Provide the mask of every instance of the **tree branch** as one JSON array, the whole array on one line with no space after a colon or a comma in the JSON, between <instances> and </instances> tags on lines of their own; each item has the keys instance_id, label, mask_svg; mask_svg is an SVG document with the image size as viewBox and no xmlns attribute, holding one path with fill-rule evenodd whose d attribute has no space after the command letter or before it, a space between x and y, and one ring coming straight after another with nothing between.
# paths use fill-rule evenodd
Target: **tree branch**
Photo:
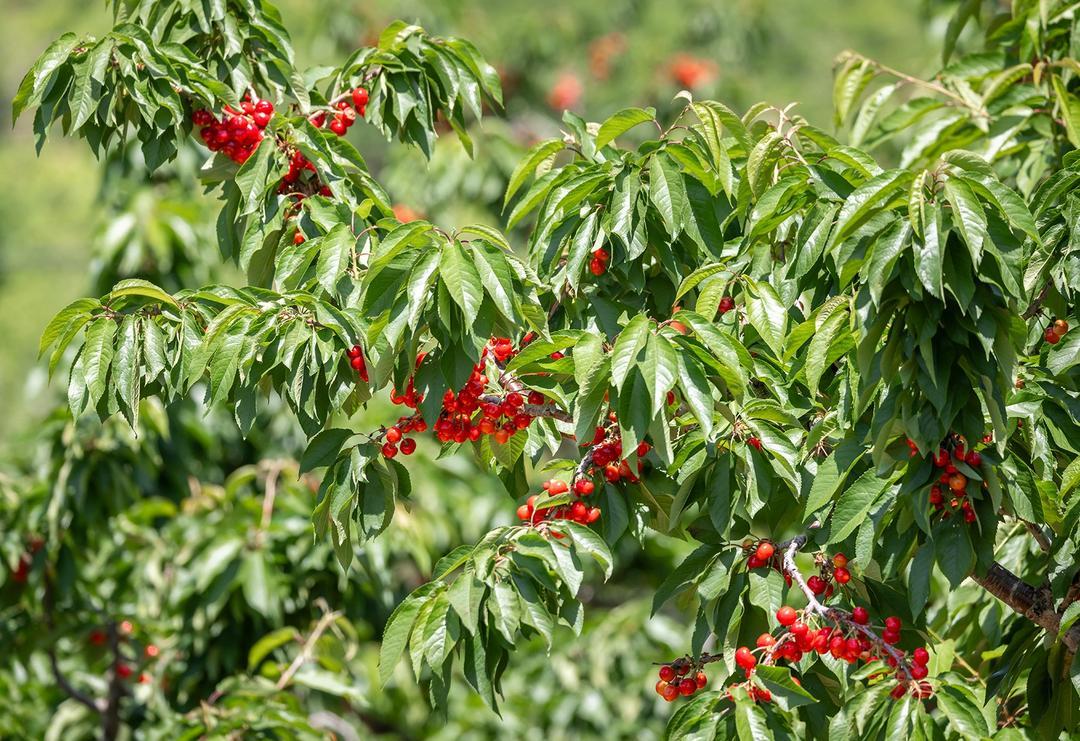
<instances>
[{"instance_id":1,"label":"tree branch","mask_svg":"<svg viewBox=\"0 0 1080 741\"><path fill-rule=\"evenodd\" d=\"M1055 610L1053 597L1048 588L1035 588L995 561L984 575L973 574L971 578L978 584L1012 609L1046 630L1056 641L1060 632L1061 622L1061 615ZM1080 625L1075 625L1060 639L1070 651L1075 653L1080 647Z\"/></svg>"}]
</instances>

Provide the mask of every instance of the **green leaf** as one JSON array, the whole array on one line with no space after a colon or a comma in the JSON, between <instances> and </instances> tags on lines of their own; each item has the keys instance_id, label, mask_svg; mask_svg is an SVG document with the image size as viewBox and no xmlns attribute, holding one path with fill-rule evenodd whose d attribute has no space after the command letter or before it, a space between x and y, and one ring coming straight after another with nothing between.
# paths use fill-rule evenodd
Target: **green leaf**
<instances>
[{"instance_id":1,"label":"green leaf","mask_svg":"<svg viewBox=\"0 0 1080 741\"><path fill-rule=\"evenodd\" d=\"M953 685L946 685L935 688L935 698L955 732L965 738L981 738L990 734L981 709L970 691Z\"/></svg>"},{"instance_id":2,"label":"green leaf","mask_svg":"<svg viewBox=\"0 0 1080 741\"><path fill-rule=\"evenodd\" d=\"M837 543L843 541L862 523L874 503L890 482L886 479L879 479L873 470L869 470L847 488L837 501L831 516L831 527L828 543Z\"/></svg>"},{"instance_id":3,"label":"green leaf","mask_svg":"<svg viewBox=\"0 0 1080 741\"><path fill-rule=\"evenodd\" d=\"M515 168L509 180L504 198L504 207L530 176L535 173L539 176L545 175L556 155L564 148L563 140L556 138L542 141L532 147L526 155Z\"/></svg>"},{"instance_id":4,"label":"green leaf","mask_svg":"<svg viewBox=\"0 0 1080 741\"><path fill-rule=\"evenodd\" d=\"M439 267L439 276L453 300L463 311L466 327L471 327L475 322L484 296L484 292L480 277L471 257L457 240L445 244L442 249Z\"/></svg>"},{"instance_id":5,"label":"green leaf","mask_svg":"<svg viewBox=\"0 0 1080 741\"><path fill-rule=\"evenodd\" d=\"M670 157L657 152L649 161L649 195L650 199L659 212L670 235L675 236L682 230L687 221L690 210L689 202L682 174Z\"/></svg>"},{"instance_id":6,"label":"green leaf","mask_svg":"<svg viewBox=\"0 0 1080 741\"><path fill-rule=\"evenodd\" d=\"M429 582L411 594L395 608L384 629L379 657L379 673L381 684L385 687L404 651L414 624L422 606L431 599L428 595L436 586L436 582Z\"/></svg>"},{"instance_id":7,"label":"green leaf","mask_svg":"<svg viewBox=\"0 0 1080 741\"><path fill-rule=\"evenodd\" d=\"M69 59L71 52L79 42L77 35L69 32L64 34L54 41L37 60L24 77L12 102L12 124L14 124L25 109L38 103L44 90L45 84L56 70Z\"/></svg>"},{"instance_id":8,"label":"green leaf","mask_svg":"<svg viewBox=\"0 0 1080 741\"><path fill-rule=\"evenodd\" d=\"M299 641L301 637L297 630L293 627L282 627L260 638L249 650L248 661L248 671L254 671L265 657L274 650L286 644Z\"/></svg>"},{"instance_id":9,"label":"green leaf","mask_svg":"<svg viewBox=\"0 0 1080 741\"><path fill-rule=\"evenodd\" d=\"M643 313L635 315L622 330L615 341L611 355L611 377L617 389L621 390L630 371L637 363L638 355L645 346L650 332L650 324L648 319Z\"/></svg>"},{"instance_id":10,"label":"green leaf","mask_svg":"<svg viewBox=\"0 0 1080 741\"><path fill-rule=\"evenodd\" d=\"M746 696L745 692L741 692L737 695L734 712L736 729L740 741L760 741L774 738L774 734L770 732L765 715L761 708Z\"/></svg>"},{"instance_id":11,"label":"green leaf","mask_svg":"<svg viewBox=\"0 0 1080 741\"><path fill-rule=\"evenodd\" d=\"M338 428L331 428L319 432L310 441L300 461L299 473L302 474L317 468L330 465L337 458L344 443L355 434L353 430Z\"/></svg>"},{"instance_id":12,"label":"green leaf","mask_svg":"<svg viewBox=\"0 0 1080 741\"><path fill-rule=\"evenodd\" d=\"M638 366L649 392L651 401L651 416L655 416L665 404L668 391L672 390L675 384L678 365L677 354L669 341L660 335L649 332L643 360Z\"/></svg>"},{"instance_id":13,"label":"green leaf","mask_svg":"<svg viewBox=\"0 0 1080 741\"><path fill-rule=\"evenodd\" d=\"M848 325L848 312L846 307L840 310L833 311L817 329L811 339L807 352L805 371L808 389L812 399L817 396L820 380L825 370L830 349Z\"/></svg>"},{"instance_id":14,"label":"green leaf","mask_svg":"<svg viewBox=\"0 0 1080 741\"><path fill-rule=\"evenodd\" d=\"M788 708L792 708L816 702L816 698L792 679L790 668L772 665L761 665L755 669L755 675L766 688Z\"/></svg>"},{"instance_id":15,"label":"green leaf","mask_svg":"<svg viewBox=\"0 0 1080 741\"><path fill-rule=\"evenodd\" d=\"M570 534L575 546L595 559L604 569L604 577L606 581L612 575L613 563L612 555L605 541L594 531L582 525L569 521L560 522L560 527L565 528Z\"/></svg>"},{"instance_id":16,"label":"green leaf","mask_svg":"<svg viewBox=\"0 0 1080 741\"><path fill-rule=\"evenodd\" d=\"M107 37L98 42L89 50L81 61L75 65L69 103L72 113L71 130L78 130L87 122L97 106L100 95L100 86L104 79L104 74L109 64L115 44L113 39Z\"/></svg>"},{"instance_id":17,"label":"green leaf","mask_svg":"<svg viewBox=\"0 0 1080 741\"><path fill-rule=\"evenodd\" d=\"M1069 93L1064 82L1060 76L1052 74L1051 81L1060 112L1060 116L1064 123L1069 141L1075 147L1080 148L1080 100L1075 96Z\"/></svg>"},{"instance_id":18,"label":"green leaf","mask_svg":"<svg viewBox=\"0 0 1080 741\"><path fill-rule=\"evenodd\" d=\"M156 285L146 280L133 278L120 281L113 288L109 294L107 300L110 304L121 297L130 296L143 296L179 309L179 305L169 293Z\"/></svg>"},{"instance_id":19,"label":"green leaf","mask_svg":"<svg viewBox=\"0 0 1080 741\"><path fill-rule=\"evenodd\" d=\"M92 322L86 332L86 337L81 354L81 358L86 386L89 394L89 403L91 407L97 404L107 387L108 372L114 356L114 347L113 342L118 328L116 322L108 318L99 318Z\"/></svg>"},{"instance_id":20,"label":"green leaf","mask_svg":"<svg viewBox=\"0 0 1080 741\"><path fill-rule=\"evenodd\" d=\"M257 148L254 156L248 158L240 168L233 180L239 189L243 206L239 212L241 216L255 212L261 205L263 196L268 187L268 181L271 163L276 148L269 143Z\"/></svg>"},{"instance_id":21,"label":"green leaf","mask_svg":"<svg viewBox=\"0 0 1080 741\"><path fill-rule=\"evenodd\" d=\"M787 310L770 284L759 283L753 286L753 294L746 295L746 313L750 323L778 359L783 358L783 347L787 329L788 317Z\"/></svg>"},{"instance_id":22,"label":"green leaf","mask_svg":"<svg viewBox=\"0 0 1080 741\"><path fill-rule=\"evenodd\" d=\"M905 187L913 176L909 171L901 169L893 169L881 173L857 188L848 196L840 210L831 237L831 245L837 245L853 233L873 214L878 211L878 207L895 193Z\"/></svg>"},{"instance_id":23,"label":"green leaf","mask_svg":"<svg viewBox=\"0 0 1080 741\"><path fill-rule=\"evenodd\" d=\"M915 247L915 262L916 272L921 282L931 295L943 300L943 253L944 247L940 230L940 213L937 205L928 205L926 212L927 217L923 227L923 237L917 241Z\"/></svg>"},{"instance_id":24,"label":"green leaf","mask_svg":"<svg viewBox=\"0 0 1080 741\"><path fill-rule=\"evenodd\" d=\"M694 357L686 352L681 352L677 354L678 366L678 384L684 399L697 420L701 427L703 436L708 440L711 436L713 425L714 401L711 390L703 365Z\"/></svg>"},{"instance_id":25,"label":"green leaf","mask_svg":"<svg viewBox=\"0 0 1080 741\"><path fill-rule=\"evenodd\" d=\"M982 256L984 242L988 239L987 223L985 214L974 193L964 181L956 178L947 178L944 187L946 197L952 208L953 221L957 226L963 239L969 249L974 267L978 269Z\"/></svg>"},{"instance_id":26,"label":"green leaf","mask_svg":"<svg viewBox=\"0 0 1080 741\"><path fill-rule=\"evenodd\" d=\"M682 281L673 301L677 302L683 296L703 281L716 275L727 272L730 273L729 268L723 263L710 263L695 270Z\"/></svg>"},{"instance_id":27,"label":"green leaf","mask_svg":"<svg viewBox=\"0 0 1080 741\"><path fill-rule=\"evenodd\" d=\"M596 138L596 149L601 149L627 131L640 124L655 121L656 111L652 108L645 109L634 107L628 107L614 114L604 121L600 128Z\"/></svg>"},{"instance_id":28,"label":"green leaf","mask_svg":"<svg viewBox=\"0 0 1080 741\"><path fill-rule=\"evenodd\" d=\"M332 295L336 294L337 284L350 264L356 240L348 224L338 223L321 240L316 268L316 274L319 283L327 293Z\"/></svg>"},{"instance_id":29,"label":"green leaf","mask_svg":"<svg viewBox=\"0 0 1080 741\"><path fill-rule=\"evenodd\" d=\"M71 324L79 317L84 321L89 317L91 312L102 304L97 299L89 298L81 298L72 302L54 316L46 327L39 341L38 358L42 356L47 349L60 339Z\"/></svg>"}]
</instances>

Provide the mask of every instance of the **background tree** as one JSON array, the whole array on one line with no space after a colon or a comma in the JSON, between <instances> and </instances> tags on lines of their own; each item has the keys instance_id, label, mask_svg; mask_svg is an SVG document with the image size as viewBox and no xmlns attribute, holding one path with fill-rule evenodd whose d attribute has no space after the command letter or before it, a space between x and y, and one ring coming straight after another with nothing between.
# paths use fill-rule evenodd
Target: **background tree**
<instances>
[{"instance_id":1,"label":"background tree","mask_svg":"<svg viewBox=\"0 0 1080 741\"><path fill-rule=\"evenodd\" d=\"M663 659L655 691L666 700L692 695L669 720L669 736L1057 735L1075 730L1077 664L1075 334L1068 331L1074 272L1077 114L1074 10L1063 4L1016 5L1008 15L968 2L949 21L943 70L926 81L851 52L838 58L832 134L786 109L758 103L742 115L685 91L668 111L626 107L594 125L567 111L562 136L537 142L509 172L504 223L445 229L396 207L344 135L357 120L430 156L443 132L473 151L474 120L501 105L499 77L471 44L396 23L339 67L298 71L277 11L261 2L191 10L166 3L119 4L115 29L100 38L61 37L31 69L15 97L15 114L31 108L41 137L57 121L121 170L183 185L194 169L182 154L195 133L214 153L196 175L219 200L213 239L242 279L201 264L180 218L164 218L171 262L60 311L41 339L51 367L69 366L68 405L10 483L6 626L18 640L11 690L49 704L49 683L71 698L52 728L97 723L108 738L126 724L150 735L272 729L300 735L362 722L374 731L435 732L424 715L403 719L362 688L391 679L405 654L430 703L461 724L462 678L490 708L516 697L508 668L524 640L563 653L583 645L568 663L580 678L606 664L633 677L650 658ZM587 624L582 604L642 590L633 568L659 532L693 548L652 591L654 612L675 596L689 611L690 640L642 632L607 655L602 636L646 620L632 602ZM469 497L424 497L424 467L406 466L419 437L434 435L443 478L466 453L518 499L518 526ZM574 713L525 711L528 726L618 731L585 688L552 693ZM956 56L954 46L972 19L987 28L984 50ZM640 710L610 696L609 713L636 730ZM358 658L381 625L378 667ZM601 575L616 580L592 600L582 590ZM397 569L416 570L403 601ZM456 519L477 530L439 534ZM116 244L139 241L117 227Z\"/></svg>"}]
</instances>

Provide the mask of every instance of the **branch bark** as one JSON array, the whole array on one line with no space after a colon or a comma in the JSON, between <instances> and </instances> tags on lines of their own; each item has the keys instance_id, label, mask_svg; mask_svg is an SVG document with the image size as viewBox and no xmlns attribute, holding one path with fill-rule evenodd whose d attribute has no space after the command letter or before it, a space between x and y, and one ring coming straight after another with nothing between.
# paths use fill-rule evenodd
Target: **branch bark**
<instances>
[{"instance_id":1,"label":"branch bark","mask_svg":"<svg viewBox=\"0 0 1080 741\"><path fill-rule=\"evenodd\" d=\"M1061 625L1061 615L1055 610L1053 596L1047 588L1035 588L995 561L984 575L971 575L974 581L1017 613L1037 624L1053 636L1057 640ZM1061 639L1069 651L1076 652L1080 646L1080 624L1073 626Z\"/></svg>"}]
</instances>

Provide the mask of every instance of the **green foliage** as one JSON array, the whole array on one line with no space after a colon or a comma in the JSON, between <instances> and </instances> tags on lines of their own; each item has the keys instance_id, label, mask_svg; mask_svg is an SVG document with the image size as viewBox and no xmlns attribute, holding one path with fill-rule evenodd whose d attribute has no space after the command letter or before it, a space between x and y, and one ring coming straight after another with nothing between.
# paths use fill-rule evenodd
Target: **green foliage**
<instances>
[{"instance_id":1,"label":"green foliage","mask_svg":"<svg viewBox=\"0 0 1080 741\"><path fill-rule=\"evenodd\" d=\"M582 634L588 557L611 577L619 561L659 533L688 542L688 554L654 590L653 612L673 600L696 614L689 656L718 663L714 685L736 672L731 651L774 625L776 609L792 601L833 624L856 623L842 607L869 602L875 614L902 616L905 642L932 636L931 702L924 702L901 655L899 699L881 664L856 669L820 652L780 667L771 660L727 690L702 692L670 717L669 737L984 737L1017 725L1045 738L1076 732L1078 473L1080 332L1043 335L1054 318L1076 321L1077 251L1076 16L1064 3L1020 4L988 21L985 51L956 55L956 40L982 3L961 4L947 33L946 68L923 81L852 53L840 57L834 85L835 134L765 102L744 113L682 92L670 117L635 106L594 124L566 111L563 138L538 141L504 177L504 232L483 223L448 232L422 219L401 219L353 145L319 126L317 117L359 84L370 89L367 123L431 154L441 115L471 152L464 114L501 101L497 75L470 44L397 23L336 70L298 71L275 10L265 3L203 10L156 2L118 8L118 26L100 42L64 36L27 73L14 112L33 106L41 138L53 121L102 150L133 132L152 171L180 151L191 108L237 105L250 88L279 102L266 139L241 167L215 154L199 174L222 201L216 229L221 253L247 275L247 284L166 289L139 277L119 281L102 299L78 299L54 317L40 342L52 369L67 364L70 434L93 409L106 429L146 430L148 409L161 440L127 440L127 449L89 450L92 469L63 438L16 511L25 519L2 544L13 571L42 584L48 628L66 601L100 612L111 596L168 592L168 606L139 606L176 633L178 657L207 651L206 638L239 629L263 639L225 643L219 663L238 675L216 685L225 702L212 721L162 705L152 711L190 730L316 732L293 685L359 703L355 623L384 621L377 674L387 684L404 655L432 705L449 717L462 676L491 710L513 701L504 680L523 641L556 648L568 628ZM122 570L94 588L81 573L62 519L98 501L59 502L47 479L108 492L118 458L142 463L166 437L162 403L177 408L198 391L208 408L228 411L242 436L260 437L267 416L288 408L300 429L288 433L299 462L265 463L262 508L236 494L261 474L240 456L220 472L235 510L147 499L137 513L162 544L153 560L123 565L118 537L91 550ZM516 498L540 467L570 484L594 480L602 520L594 529L561 516L580 502L554 488L528 504L520 526L484 522L488 534L441 557L427 579L399 602L386 576L393 522L421 491L385 428L363 431L356 412L405 387L417 394L415 420L436 431L446 458L463 447ZM802 579L795 553L815 549L814 567L831 576L825 551L850 553L854 578L825 609ZM378 590L386 615L345 614L354 563ZM784 537L782 567L763 571L749 563L738 543ZM325 187L298 199L281 172L299 152ZM181 707L203 698L213 672L194 664L173 691ZM491 404L514 428L484 433L473 412ZM48 528L47 552L21 541ZM18 619L32 614L12 579ZM952 511L928 497L944 482ZM348 358L354 345L367 364L360 376ZM619 441L613 461L601 472L600 455Z\"/></svg>"}]
</instances>

